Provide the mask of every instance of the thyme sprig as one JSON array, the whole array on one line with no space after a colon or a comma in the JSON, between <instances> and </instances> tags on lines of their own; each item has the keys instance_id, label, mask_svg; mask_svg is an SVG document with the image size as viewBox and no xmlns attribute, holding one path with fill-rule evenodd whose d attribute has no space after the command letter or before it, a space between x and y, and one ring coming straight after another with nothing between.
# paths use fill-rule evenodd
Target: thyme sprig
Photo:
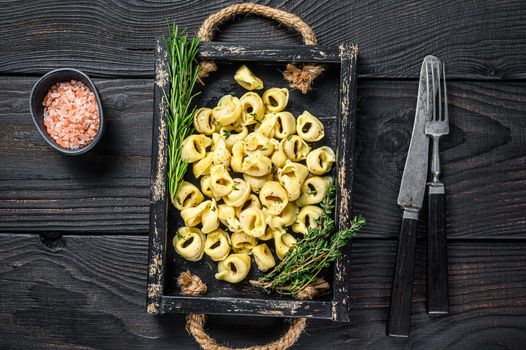
<instances>
[{"instance_id":1,"label":"thyme sprig","mask_svg":"<svg viewBox=\"0 0 526 350\"><path fill-rule=\"evenodd\" d=\"M308 233L301 239L297 243L294 248L290 249L281 263L271 272L257 281L254 285L262 288L268 292L274 291L280 294L294 295L316 280L320 272L340 257L342 248L347 245L350 239L355 236L365 222L364 218L360 216L353 219L349 228L333 233L335 222L332 218L334 206L334 186L331 187L321 204L323 212L316 226L308 229Z\"/></svg>"},{"instance_id":2,"label":"thyme sprig","mask_svg":"<svg viewBox=\"0 0 526 350\"><path fill-rule=\"evenodd\" d=\"M192 100L198 94L193 92L199 71L199 65L196 64L195 58L198 51L199 39L195 38L189 39L186 31L180 31L177 25L172 25L168 24L168 30L169 34L163 38L167 53L170 88L169 93L163 88L164 97L167 102L166 116L168 127L168 181L170 198L174 198L186 172L189 163L181 158L181 147L183 140L193 132L193 118L196 106L192 107Z\"/></svg>"}]
</instances>

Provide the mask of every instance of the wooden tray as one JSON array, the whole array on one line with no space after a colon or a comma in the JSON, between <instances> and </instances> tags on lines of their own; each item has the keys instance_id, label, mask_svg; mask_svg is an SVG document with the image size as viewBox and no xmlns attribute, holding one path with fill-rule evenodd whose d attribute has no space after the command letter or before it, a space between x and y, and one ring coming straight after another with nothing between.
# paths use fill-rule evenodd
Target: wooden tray
<instances>
[{"instance_id":1,"label":"wooden tray","mask_svg":"<svg viewBox=\"0 0 526 350\"><path fill-rule=\"evenodd\" d=\"M153 129L149 257L147 304L147 311L153 314L174 313L232 314L258 316L291 317L308 317L341 321L349 321L350 263L350 245L344 249L342 256L332 270L324 275L332 287L331 292L316 300L308 301L267 294L252 287L247 281L263 275L254 267L246 280L237 285L215 280L216 264L205 255L199 262L188 262L175 254L172 241L176 229L183 224L176 209L171 206L167 190L167 125L164 112L166 107L161 88L168 89L166 53L161 40L157 40L156 70ZM265 87L287 87L287 82L281 77L287 63L317 63L325 65L326 71L315 80L312 91L305 95L296 90L290 90L289 104L286 109L297 116L306 109L320 118L325 127L326 136L320 143L327 144L337 151L337 161L331 173L336 182L336 227L346 228L351 218L351 205L353 174L353 157L356 111L356 68L357 46L344 44L337 47L307 46L242 46L211 42L201 44L198 58L215 60L219 69L207 79L196 102L197 106L213 106L225 93L240 96L245 92L233 79L234 71L244 62L265 82ZM187 269L201 277L208 287L207 295L196 297L182 295L176 283L177 275Z\"/></svg>"}]
</instances>

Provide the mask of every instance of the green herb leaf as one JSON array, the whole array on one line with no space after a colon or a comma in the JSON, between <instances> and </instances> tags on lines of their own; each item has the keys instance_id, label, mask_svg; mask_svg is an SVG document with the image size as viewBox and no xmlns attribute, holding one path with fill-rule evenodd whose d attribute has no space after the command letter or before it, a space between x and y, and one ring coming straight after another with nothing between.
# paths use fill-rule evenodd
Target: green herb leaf
<instances>
[{"instance_id":1,"label":"green herb leaf","mask_svg":"<svg viewBox=\"0 0 526 350\"><path fill-rule=\"evenodd\" d=\"M223 134L223 136L225 139L229 139L228 138L231 134L231 130L224 129L222 130Z\"/></svg>"}]
</instances>

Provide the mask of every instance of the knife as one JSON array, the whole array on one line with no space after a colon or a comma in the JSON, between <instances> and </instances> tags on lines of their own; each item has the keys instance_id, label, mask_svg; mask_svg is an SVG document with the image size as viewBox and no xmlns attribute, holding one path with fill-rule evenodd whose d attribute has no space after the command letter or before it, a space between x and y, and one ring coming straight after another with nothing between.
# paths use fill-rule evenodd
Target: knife
<instances>
[{"instance_id":1,"label":"knife","mask_svg":"<svg viewBox=\"0 0 526 350\"><path fill-rule=\"evenodd\" d=\"M421 67L417 103L413 130L399 192L398 203L403 208L402 223L399 238L398 251L391 296L389 316L387 326L387 335L397 337L409 337L411 314L411 303L414 273L414 266L416 251L416 232L419 212L422 207L426 186L428 167L429 137L424 132L426 121L431 119L430 107L434 101L435 91L433 87L438 85L432 83L431 67L435 60L439 61L435 56L426 56Z\"/></svg>"}]
</instances>

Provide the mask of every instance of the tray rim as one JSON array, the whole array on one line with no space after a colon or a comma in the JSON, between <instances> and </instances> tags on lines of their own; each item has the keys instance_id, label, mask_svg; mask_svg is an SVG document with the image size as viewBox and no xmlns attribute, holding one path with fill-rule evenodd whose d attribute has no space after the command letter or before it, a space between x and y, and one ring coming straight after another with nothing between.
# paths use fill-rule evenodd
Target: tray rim
<instances>
[{"instance_id":1,"label":"tray rim","mask_svg":"<svg viewBox=\"0 0 526 350\"><path fill-rule=\"evenodd\" d=\"M167 141L167 125L164 116L166 106L161 88L169 86L166 64L166 55L162 38L157 38L156 45L154 100L152 140L151 194L150 203L150 225L146 311L152 314L175 313L195 313L228 314L275 317L305 317L348 322L350 309L350 243L345 247L339 260L335 263L332 290L333 297L331 301L303 300L272 300L257 298L240 298L195 296L197 297L164 295L164 266L167 241L167 215L168 207L166 179ZM198 58L203 60L234 61L253 61L303 63L335 64L340 66L339 101L337 112L337 167L336 208L335 212L337 228L344 228L350 222L352 211L352 193L356 114L356 95L357 81L356 66L358 51L358 45L343 43L338 46L272 45L243 45L212 42L201 43Z\"/></svg>"}]
</instances>

